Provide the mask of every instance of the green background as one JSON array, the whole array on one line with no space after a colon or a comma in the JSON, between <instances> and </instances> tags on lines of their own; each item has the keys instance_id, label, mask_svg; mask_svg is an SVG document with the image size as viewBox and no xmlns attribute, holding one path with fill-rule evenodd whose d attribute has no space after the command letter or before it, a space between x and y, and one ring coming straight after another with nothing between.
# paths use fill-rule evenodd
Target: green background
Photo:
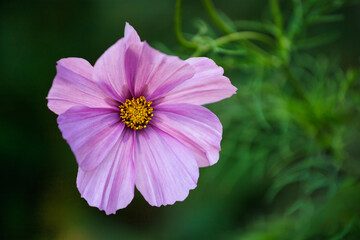
<instances>
[{"instance_id":1,"label":"green background","mask_svg":"<svg viewBox=\"0 0 360 240\"><path fill-rule=\"evenodd\" d=\"M343 16L341 20L301 30L306 43L307 35L320 33L325 36L336 33L334 40L303 51L293 51L294 60L290 64L308 94L312 108L311 112L295 95L279 68L263 64L259 58L224 54L215 51L206 53L225 69L225 73L239 89L237 95L224 101L207 106L218 115L224 126L222 148L219 163L211 167L201 169L197 188L191 191L186 200L167 207L151 207L137 191L131 205L110 216L90 206L81 198L76 186L77 163L71 151L57 127L56 115L47 108L46 97L56 73L56 60L67 57L81 57L93 64L106 49L123 36L123 30L126 20L136 29L141 38L156 48L188 59L193 52L182 48L176 40L174 30L175 1L164 0L82 1L2 1L0 11L0 79L1 107L0 111L1 201L1 239L360 239L359 207L360 203L360 163L359 99L360 91L358 75L360 48L360 3L354 1L333 11ZM214 5L232 19L272 22L269 2L264 0L250 1L214 0ZM182 23L185 36L189 40L197 31L196 23L202 18L213 30L209 36L214 37L223 34L211 20L200 1L184 0ZM289 1L280 1L285 26L293 14L293 7ZM347 80L353 82L339 103L332 99ZM313 166L315 162L321 164L321 169ZM265 73L258 76L260 67ZM268 50L276 56L276 50Z\"/></svg>"}]
</instances>

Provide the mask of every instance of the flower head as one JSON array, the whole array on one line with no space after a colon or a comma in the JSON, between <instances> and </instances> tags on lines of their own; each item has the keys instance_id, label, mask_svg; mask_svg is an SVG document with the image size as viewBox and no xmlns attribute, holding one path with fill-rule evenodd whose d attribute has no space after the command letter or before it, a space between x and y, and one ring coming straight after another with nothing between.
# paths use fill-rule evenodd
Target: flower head
<instances>
[{"instance_id":1,"label":"flower head","mask_svg":"<svg viewBox=\"0 0 360 240\"><path fill-rule=\"evenodd\" d=\"M213 113L200 105L222 100L234 94L237 90L223 74L223 69L207 58L191 58L184 61L174 56L168 56L150 47L146 42L142 42L136 32L130 25L126 23L124 36L106 51L93 66L82 58L71 58L61 59L57 64L57 72L48 96L48 107L59 116L57 121L61 132L73 151L79 166L77 181L77 186L82 196L91 206L95 206L109 214L127 206L133 198L135 185L150 205L161 206L184 200L191 189L196 187L200 167L210 166L218 161L222 134L222 125Z\"/></svg>"}]
</instances>

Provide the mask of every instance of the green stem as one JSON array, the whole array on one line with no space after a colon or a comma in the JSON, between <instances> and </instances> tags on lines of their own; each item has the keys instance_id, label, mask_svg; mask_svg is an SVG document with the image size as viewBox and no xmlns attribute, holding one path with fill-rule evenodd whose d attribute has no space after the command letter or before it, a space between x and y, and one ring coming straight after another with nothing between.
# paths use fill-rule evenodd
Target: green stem
<instances>
[{"instance_id":1,"label":"green stem","mask_svg":"<svg viewBox=\"0 0 360 240\"><path fill-rule=\"evenodd\" d=\"M248 39L257 40L269 45L273 45L272 39L269 37L267 35L255 32L248 31L244 31L242 32L236 32L226 35L215 40L216 44L219 45L223 45L230 42L235 41L243 40Z\"/></svg>"},{"instance_id":2,"label":"green stem","mask_svg":"<svg viewBox=\"0 0 360 240\"><path fill-rule=\"evenodd\" d=\"M220 29L226 33L232 33L235 31L229 27L220 17L215 8L211 0L202 0L203 3L207 11L211 18L214 22Z\"/></svg>"},{"instance_id":3,"label":"green stem","mask_svg":"<svg viewBox=\"0 0 360 240\"><path fill-rule=\"evenodd\" d=\"M270 38L265 35L259 36L261 35L260 33L256 33L252 36L248 37L246 35L251 32L244 32L244 37L243 35L242 37L242 33L238 33L222 20L213 4L211 0L202 0L203 3L205 7L213 22L224 32L230 35L230 34L234 34L235 35L229 37L229 39L233 38L234 36L235 40L237 40L242 44L247 46L249 48L254 52L258 54L263 55L263 51L259 50L259 48L255 45L250 42L246 41L248 39L254 39L262 41L268 43L272 41ZM205 51L200 50L195 52L194 55L200 54L209 50L211 46L206 46L208 47L204 47ZM227 35L222 38L227 38ZM226 43L229 40L225 40ZM256 34L257 36L254 35Z\"/></svg>"},{"instance_id":4,"label":"green stem","mask_svg":"<svg viewBox=\"0 0 360 240\"><path fill-rule=\"evenodd\" d=\"M288 64L289 58L290 48L289 41L285 35L284 34L284 29L282 16L279 5L278 0L269 0L270 2L270 6L271 10L274 20L277 31L276 30L275 36L277 39L279 49L279 53L282 59L285 64Z\"/></svg>"},{"instance_id":5,"label":"green stem","mask_svg":"<svg viewBox=\"0 0 360 240\"><path fill-rule=\"evenodd\" d=\"M281 12L279 7L278 0L270 0L270 6L273 17L276 25L278 29L279 39L283 34L283 24Z\"/></svg>"},{"instance_id":6,"label":"green stem","mask_svg":"<svg viewBox=\"0 0 360 240\"><path fill-rule=\"evenodd\" d=\"M198 47L198 45L196 43L188 41L183 37L181 29L181 6L182 0L177 0L176 5L175 15L174 24L175 33L176 37L180 44L187 48L192 49L197 49Z\"/></svg>"},{"instance_id":7,"label":"green stem","mask_svg":"<svg viewBox=\"0 0 360 240\"><path fill-rule=\"evenodd\" d=\"M213 45L219 46L221 46L234 41L251 40L257 40L267 44L271 46L273 45L272 39L266 35L259 33L247 31L242 31L244 32L234 32L219 38L215 40ZM212 45L206 45L202 47L197 49L193 55L194 56L199 56L211 50L212 46Z\"/></svg>"},{"instance_id":8,"label":"green stem","mask_svg":"<svg viewBox=\"0 0 360 240\"><path fill-rule=\"evenodd\" d=\"M299 98L307 102L307 98L304 90L301 83L300 82L291 71L289 65L289 47L286 45L285 40L286 42L286 37L284 36L283 23L282 15L280 10L278 0L270 0L270 6L271 10L274 20L276 26L278 30L277 37L280 53L283 60L283 68L288 80L292 86L295 92L295 95Z\"/></svg>"}]
</instances>

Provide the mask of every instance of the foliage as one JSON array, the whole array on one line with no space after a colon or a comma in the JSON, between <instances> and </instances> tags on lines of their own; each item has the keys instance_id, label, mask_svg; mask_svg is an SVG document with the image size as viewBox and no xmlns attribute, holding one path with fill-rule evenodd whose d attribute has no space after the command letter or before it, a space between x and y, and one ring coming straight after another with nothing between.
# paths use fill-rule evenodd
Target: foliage
<instances>
[{"instance_id":1,"label":"foliage","mask_svg":"<svg viewBox=\"0 0 360 240\"><path fill-rule=\"evenodd\" d=\"M178 40L186 48L193 51L192 56L209 56L225 69L233 83L238 87L237 96L225 102L213 106L213 110L220 115L224 125L223 154L217 176L211 179L219 187L231 189L228 194L237 194L232 191L247 191L244 183L258 183L263 190L265 202L260 205L266 210L252 216L255 220L249 222L246 230L241 230L234 239L354 239L360 235L359 200L359 166L357 145L359 132L359 70L352 68L343 71L333 55L314 51L339 36L336 32L319 33L313 30L320 25L332 23L343 19L336 11L350 1L304 0L292 0L292 12L283 13L277 0L270 0L267 18L263 21L232 20L216 9L210 0L201 1L213 22L197 21L198 32L187 40L181 34L180 6L182 1L178 0L175 21ZM238 203L229 204L229 211ZM291 4L284 1L283 5ZM220 31L222 35L215 34Z\"/></svg>"}]
</instances>

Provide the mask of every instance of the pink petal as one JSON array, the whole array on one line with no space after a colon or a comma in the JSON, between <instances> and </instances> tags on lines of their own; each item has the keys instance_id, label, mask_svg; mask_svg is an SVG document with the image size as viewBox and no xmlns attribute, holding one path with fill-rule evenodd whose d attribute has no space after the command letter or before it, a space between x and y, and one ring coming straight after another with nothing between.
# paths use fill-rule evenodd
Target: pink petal
<instances>
[{"instance_id":1,"label":"pink petal","mask_svg":"<svg viewBox=\"0 0 360 240\"><path fill-rule=\"evenodd\" d=\"M199 175L199 170L191 150L186 147L174 138L158 129L148 126L146 129L136 132L134 161L136 174L136 186L148 202L154 206L158 206L172 204L176 201L183 201L188 195L190 189L195 189Z\"/></svg>"},{"instance_id":2,"label":"pink petal","mask_svg":"<svg viewBox=\"0 0 360 240\"><path fill-rule=\"evenodd\" d=\"M209 166L215 164L219 158L220 144L222 137L222 126L216 115L204 107L190 104L163 104L155 107L154 117L151 123L160 129L169 134L181 142L195 153L195 156L199 167Z\"/></svg>"},{"instance_id":3,"label":"pink petal","mask_svg":"<svg viewBox=\"0 0 360 240\"><path fill-rule=\"evenodd\" d=\"M94 78L102 89L110 96L120 102L125 102L126 98L146 96L147 100L151 101L164 95L183 82L191 78L195 73L194 68L184 61L175 56L169 56L158 51L149 46L146 42L141 42L139 37L134 29L128 24L126 24L125 31L125 37L121 39L112 46L99 58L94 67Z\"/></svg>"},{"instance_id":4,"label":"pink petal","mask_svg":"<svg viewBox=\"0 0 360 240\"><path fill-rule=\"evenodd\" d=\"M189 64L175 56L170 56L153 49L145 41L141 47L139 44L130 46L126 53L125 60L126 70L128 71L127 76L128 85L134 97L144 96L151 101L162 96L170 91L180 84L189 79L195 74L194 70Z\"/></svg>"},{"instance_id":5,"label":"pink petal","mask_svg":"<svg viewBox=\"0 0 360 240\"><path fill-rule=\"evenodd\" d=\"M135 177L135 173L133 161L133 131L124 130L120 138L115 143L111 150L107 155L104 161L95 169L91 171L83 171L80 167L79 169L77 179L77 186L83 198L85 198L90 206L98 207L101 210L105 210L106 214L114 214L118 209L125 208L131 201L134 195Z\"/></svg>"},{"instance_id":6,"label":"pink petal","mask_svg":"<svg viewBox=\"0 0 360 240\"><path fill-rule=\"evenodd\" d=\"M92 107L100 107L105 108L112 107L111 99L110 101L107 96L97 85L92 79L93 68L86 60L79 58L65 58L57 62L57 75L56 75L51 88L47 96L49 109L57 114L61 114L70 108L77 105L82 105Z\"/></svg>"},{"instance_id":7,"label":"pink petal","mask_svg":"<svg viewBox=\"0 0 360 240\"><path fill-rule=\"evenodd\" d=\"M141 41L140 38L137 33L135 29L127 22L126 21L124 33L124 37L128 39L126 40L129 42L139 42Z\"/></svg>"},{"instance_id":8,"label":"pink petal","mask_svg":"<svg viewBox=\"0 0 360 240\"><path fill-rule=\"evenodd\" d=\"M77 106L71 108L67 111L58 117L58 123L64 139L66 139L75 155L79 165L84 171L88 171L92 170L100 164L104 160L118 140L125 125L120 121L119 112L111 109L91 108L81 106Z\"/></svg>"},{"instance_id":9,"label":"pink petal","mask_svg":"<svg viewBox=\"0 0 360 240\"><path fill-rule=\"evenodd\" d=\"M125 55L129 47L129 46L133 46L133 49L141 50L143 44L140 39L133 27L126 23L125 30L124 32L125 36L119 40L113 45L105 51L103 55L99 58L95 64L94 69L94 73L93 75L94 79L103 90L105 92L114 99L120 102L125 102L125 100L131 97L127 81L127 67L125 64L130 65L126 62ZM135 53L138 55L141 53Z\"/></svg>"},{"instance_id":10,"label":"pink petal","mask_svg":"<svg viewBox=\"0 0 360 240\"><path fill-rule=\"evenodd\" d=\"M186 60L196 71L195 75L190 79L186 81L179 85L166 95L162 101L168 103L189 103L193 104L200 105L216 102L223 99L231 96L236 93L237 88L235 88L227 77L223 76L223 69L215 64L211 59L203 57L197 58L191 58Z\"/></svg>"},{"instance_id":11,"label":"pink petal","mask_svg":"<svg viewBox=\"0 0 360 240\"><path fill-rule=\"evenodd\" d=\"M105 52L96 62L94 66L94 70L93 77L98 84L101 89L114 99L120 102L124 102L130 95L127 84L125 76L124 55L126 49L126 45L123 38L122 38L109 48Z\"/></svg>"}]
</instances>

